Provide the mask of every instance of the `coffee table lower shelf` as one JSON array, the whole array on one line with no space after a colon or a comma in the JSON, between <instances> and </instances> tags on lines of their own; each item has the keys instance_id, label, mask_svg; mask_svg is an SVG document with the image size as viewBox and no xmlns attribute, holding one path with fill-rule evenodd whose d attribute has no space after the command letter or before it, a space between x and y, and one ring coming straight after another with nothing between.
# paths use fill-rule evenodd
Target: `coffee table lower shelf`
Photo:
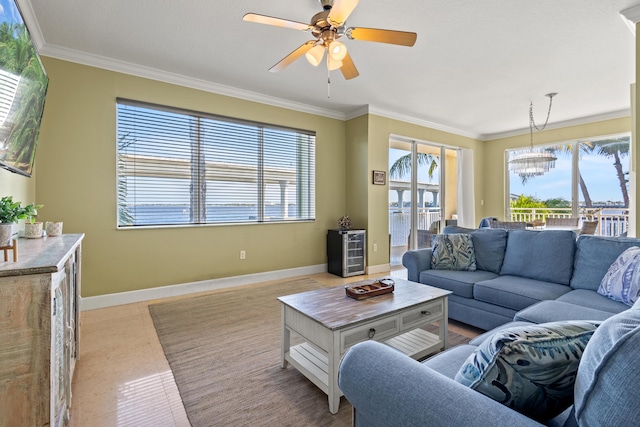
<instances>
[{"instance_id":1,"label":"coffee table lower shelf","mask_svg":"<svg viewBox=\"0 0 640 427\"><path fill-rule=\"evenodd\" d=\"M325 393L328 393L328 385L329 379L328 370L328 357L326 353L309 343L307 342L291 347L284 358ZM418 328L382 342L392 347L417 360L442 349L443 343L438 336L422 329Z\"/></svg>"}]
</instances>

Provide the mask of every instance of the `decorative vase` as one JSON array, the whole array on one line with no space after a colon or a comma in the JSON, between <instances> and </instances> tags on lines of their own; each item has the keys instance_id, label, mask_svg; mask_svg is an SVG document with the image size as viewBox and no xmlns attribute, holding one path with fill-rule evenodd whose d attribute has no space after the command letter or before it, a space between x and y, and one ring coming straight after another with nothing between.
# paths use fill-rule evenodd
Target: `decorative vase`
<instances>
[{"instance_id":1,"label":"decorative vase","mask_svg":"<svg viewBox=\"0 0 640 427\"><path fill-rule=\"evenodd\" d=\"M62 234L63 222L46 222L45 227L46 232L47 236L52 237L56 237L61 235Z\"/></svg>"},{"instance_id":2,"label":"decorative vase","mask_svg":"<svg viewBox=\"0 0 640 427\"><path fill-rule=\"evenodd\" d=\"M13 230L13 224L11 223L1 223L0 226L0 247L6 246L10 246L11 245Z\"/></svg>"},{"instance_id":3,"label":"decorative vase","mask_svg":"<svg viewBox=\"0 0 640 427\"><path fill-rule=\"evenodd\" d=\"M26 222L25 225L25 237L33 239L34 238L42 238L43 224L42 222L36 222L32 223Z\"/></svg>"}]
</instances>

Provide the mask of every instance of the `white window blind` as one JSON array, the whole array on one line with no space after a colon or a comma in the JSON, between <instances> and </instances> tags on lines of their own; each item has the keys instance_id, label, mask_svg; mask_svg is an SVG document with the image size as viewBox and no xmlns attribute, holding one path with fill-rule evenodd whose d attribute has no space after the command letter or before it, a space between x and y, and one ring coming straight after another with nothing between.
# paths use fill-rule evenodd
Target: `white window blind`
<instances>
[{"instance_id":1,"label":"white window blind","mask_svg":"<svg viewBox=\"0 0 640 427\"><path fill-rule=\"evenodd\" d=\"M163 225L246 223L284 221L306 221L315 219L315 133L126 100L117 99L118 224L120 228Z\"/></svg>"}]
</instances>

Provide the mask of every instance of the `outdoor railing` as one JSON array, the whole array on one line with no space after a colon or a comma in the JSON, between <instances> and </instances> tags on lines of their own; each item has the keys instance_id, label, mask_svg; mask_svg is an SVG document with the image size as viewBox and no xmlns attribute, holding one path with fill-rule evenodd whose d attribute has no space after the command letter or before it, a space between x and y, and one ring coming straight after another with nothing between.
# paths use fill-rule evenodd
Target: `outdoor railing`
<instances>
[{"instance_id":1,"label":"outdoor railing","mask_svg":"<svg viewBox=\"0 0 640 427\"><path fill-rule=\"evenodd\" d=\"M391 207L389 211L389 232L391 236L391 246L407 246L409 233L411 228L411 217L410 208L399 208ZM440 220L440 208L418 208L418 229L423 229L428 230L433 222Z\"/></svg>"},{"instance_id":2,"label":"outdoor railing","mask_svg":"<svg viewBox=\"0 0 640 427\"><path fill-rule=\"evenodd\" d=\"M598 226L595 234L605 236L620 236L628 230L629 208L580 208L578 214L581 220L592 221L598 220ZM406 246L411 226L411 219L410 208L400 208L390 207L389 212L389 232L391 236L391 246ZM536 219L544 221L549 217L562 218L568 218L573 216L570 208L511 208L511 221L518 221L531 222ZM433 222L440 220L440 208L418 208L418 229L428 230Z\"/></svg>"},{"instance_id":3,"label":"outdoor railing","mask_svg":"<svg viewBox=\"0 0 640 427\"><path fill-rule=\"evenodd\" d=\"M628 227L629 213L629 208L583 208L581 207L578 212L578 216L583 220L590 221L598 221L598 225L595 234L605 236L618 236L626 232ZM537 219L544 221L549 217L562 218L568 218L573 216L571 208L511 208L511 221L521 221L530 222Z\"/></svg>"}]
</instances>

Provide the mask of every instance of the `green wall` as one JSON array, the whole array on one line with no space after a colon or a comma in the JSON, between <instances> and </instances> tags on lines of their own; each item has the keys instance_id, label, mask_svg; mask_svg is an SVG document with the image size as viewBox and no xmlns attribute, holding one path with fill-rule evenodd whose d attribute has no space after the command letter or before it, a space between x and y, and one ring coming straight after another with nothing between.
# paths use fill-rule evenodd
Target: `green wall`
<instances>
[{"instance_id":1,"label":"green wall","mask_svg":"<svg viewBox=\"0 0 640 427\"><path fill-rule=\"evenodd\" d=\"M35 185L38 203L46 205L41 211L40 219L64 221L64 233L86 233L83 249L83 297L92 296L247 274L317 265L326 263L326 232L345 211L345 122L324 117L274 107L45 57L44 64L51 79L36 161L38 177ZM317 148L316 221L307 223L224 226L200 226L154 229L116 230L116 97L121 97L315 131ZM239 250L246 250L246 260L239 260Z\"/></svg>"}]
</instances>

